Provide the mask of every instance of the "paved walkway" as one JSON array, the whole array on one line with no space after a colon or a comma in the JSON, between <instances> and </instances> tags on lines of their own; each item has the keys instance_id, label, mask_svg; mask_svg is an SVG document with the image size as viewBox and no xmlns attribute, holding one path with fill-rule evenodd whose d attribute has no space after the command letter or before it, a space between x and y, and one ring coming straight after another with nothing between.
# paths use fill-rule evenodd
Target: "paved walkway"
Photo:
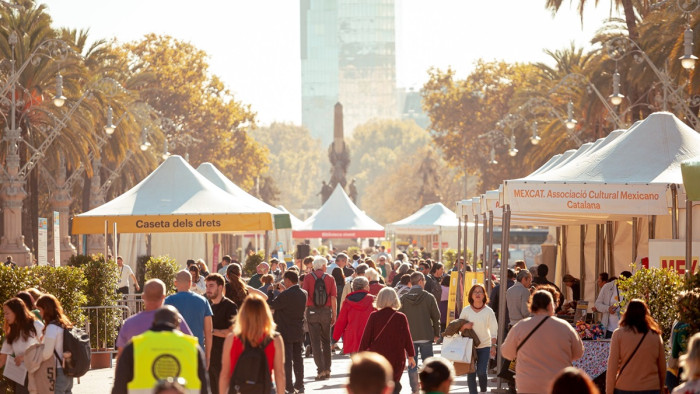
<instances>
[{"instance_id":1,"label":"paved walkway","mask_svg":"<svg viewBox=\"0 0 700 394\"><path fill-rule=\"evenodd\" d=\"M350 357L339 354L333 355L331 379L317 382L313 380L316 374L316 369L312 358L304 358L305 374L305 393L311 393L319 392L330 393L343 393L345 384L347 383L348 373L350 365ZM89 371L81 380L80 384L74 383L73 394L82 394L109 393L113 384L115 372L113 368L104 368L106 369L93 370ZM468 393L466 374L465 376L458 376L452 387L451 393ZM403 387L402 393L410 393L410 387L407 372L402 375L401 383ZM490 375L489 393L495 388L494 376ZM434 349L437 356L440 352L440 346L436 345Z\"/></svg>"}]
</instances>

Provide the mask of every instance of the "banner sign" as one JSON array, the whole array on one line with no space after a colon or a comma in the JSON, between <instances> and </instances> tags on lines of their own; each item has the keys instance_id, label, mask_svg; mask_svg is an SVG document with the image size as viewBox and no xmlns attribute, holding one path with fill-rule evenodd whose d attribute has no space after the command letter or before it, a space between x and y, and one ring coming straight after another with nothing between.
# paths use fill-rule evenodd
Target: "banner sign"
<instances>
[{"instance_id":1,"label":"banner sign","mask_svg":"<svg viewBox=\"0 0 700 394\"><path fill-rule=\"evenodd\" d=\"M440 247L440 243L438 242L433 242L432 245L432 249L439 249ZM449 243L447 242L442 242L442 249L445 249L449 248Z\"/></svg>"},{"instance_id":2,"label":"banner sign","mask_svg":"<svg viewBox=\"0 0 700 394\"><path fill-rule=\"evenodd\" d=\"M513 181L506 181L504 190L506 203L510 204L512 212L558 213L571 215L580 214L652 215L668 215L668 206L666 196L667 184L580 184Z\"/></svg>"},{"instance_id":3,"label":"banner sign","mask_svg":"<svg viewBox=\"0 0 700 394\"><path fill-rule=\"evenodd\" d=\"M59 212L55 211L53 213L53 226L54 260L54 266L61 266L60 249L60 216Z\"/></svg>"},{"instance_id":4,"label":"banner sign","mask_svg":"<svg viewBox=\"0 0 700 394\"><path fill-rule=\"evenodd\" d=\"M47 218L38 218L38 248L37 255L38 265L48 265L48 255L47 251L48 241L48 222Z\"/></svg>"},{"instance_id":5,"label":"banner sign","mask_svg":"<svg viewBox=\"0 0 700 394\"><path fill-rule=\"evenodd\" d=\"M255 231L272 230L272 216L268 213L253 213L249 214L239 214L165 215L83 216L78 215L73 218L73 234L104 234L105 221L118 223L119 231L123 233L166 233L185 232L189 233L200 232L207 232L214 233L232 231Z\"/></svg>"},{"instance_id":6,"label":"banner sign","mask_svg":"<svg viewBox=\"0 0 700 394\"><path fill-rule=\"evenodd\" d=\"M685 253L685 240L649 240L649 268L661 268L674 270L680 274L685 274L687 269L691 272L697 272L698 268L698 256L700 253L700 242L693 242L693 255L691 264L686 264Z\"/></svg>"}]
</instances>

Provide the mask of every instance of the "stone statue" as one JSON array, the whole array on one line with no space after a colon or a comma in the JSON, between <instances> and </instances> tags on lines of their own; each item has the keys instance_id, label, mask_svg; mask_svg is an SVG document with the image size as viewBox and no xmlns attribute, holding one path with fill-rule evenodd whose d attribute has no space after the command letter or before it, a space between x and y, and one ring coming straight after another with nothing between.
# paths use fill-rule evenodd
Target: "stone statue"
<instances>
[{"instance_id":1,"label":"stone statue","mask_svg":"<svg viewBox=\"0 0 700 394\"><path fill-rule=\"evenodd\" d=\"M339 183L344 189L346 186L346 175L350 160L349 150L344 142L343 129L343 119L342 106L340 103L336 103L334 110L334 138L332 143L329 147L328 152L329 160L331 164L331 172L330 187L333 191Z\"/></svg>"},{"instance_id":2,"label":"stone statue","mask_svg":"<svg viewBox=\"0 0 700 394\"><path fill-rule=\"evenodd\" d=\"M357 189L355 183L355 179L353 178L348 186L348 194L350 198L354 204L357 204L357 193L358 195Z\"/></svg>"},{"instance_id":3,"label":"stone statue","mask_svg":"<svg viewBox=\"0 0 700 394\"><path fill-rule=\"evenodd\" d=\"M320 192L316 195L321 195L322 202L322 206L326 202L332 193L333 189L324 181L322 183L322 188Z\"/></svg>"}]
</instances>

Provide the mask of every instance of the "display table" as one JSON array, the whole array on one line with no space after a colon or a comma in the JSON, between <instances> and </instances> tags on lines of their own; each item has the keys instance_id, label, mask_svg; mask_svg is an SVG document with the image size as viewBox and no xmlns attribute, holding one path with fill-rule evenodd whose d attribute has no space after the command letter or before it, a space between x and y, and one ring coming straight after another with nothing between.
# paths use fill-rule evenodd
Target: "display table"
<instances>
[{"instance_id":1,"label":"display table","mask_svg":"<svg viewBox=\"0 0 700 394\"><path fill-rule=\"evenodd\" d=\"M606 371L610 348L610 339L602 339L598 340L583 340L584 348L584 353L581 358L573 362L573 366L582 369L589 375L591 379L595 379Z\"/></svg>"}]
</instances>

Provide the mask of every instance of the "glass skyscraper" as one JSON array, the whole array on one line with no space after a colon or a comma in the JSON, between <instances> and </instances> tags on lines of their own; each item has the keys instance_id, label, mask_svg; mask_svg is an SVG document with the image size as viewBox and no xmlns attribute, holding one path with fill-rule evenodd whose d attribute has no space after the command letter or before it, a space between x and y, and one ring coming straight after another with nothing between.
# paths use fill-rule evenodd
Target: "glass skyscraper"
<instances>
[{"instance_id":1,"label":"glass skyscraper","mask_svg":"<svg viewBox=\"0 0 700 394\"><path fill-rule=\"evenodd\" d=\"M325 146L331 142L333 134L333 109L336 102L341 102L344 110L344 128L346 137L350 135L356 126L375 118L397 118L395 48L395 0L301 0L301 49L302 71L302 124L309 129L314 137L321 139Z\"/></svg>"}]
</instances>

